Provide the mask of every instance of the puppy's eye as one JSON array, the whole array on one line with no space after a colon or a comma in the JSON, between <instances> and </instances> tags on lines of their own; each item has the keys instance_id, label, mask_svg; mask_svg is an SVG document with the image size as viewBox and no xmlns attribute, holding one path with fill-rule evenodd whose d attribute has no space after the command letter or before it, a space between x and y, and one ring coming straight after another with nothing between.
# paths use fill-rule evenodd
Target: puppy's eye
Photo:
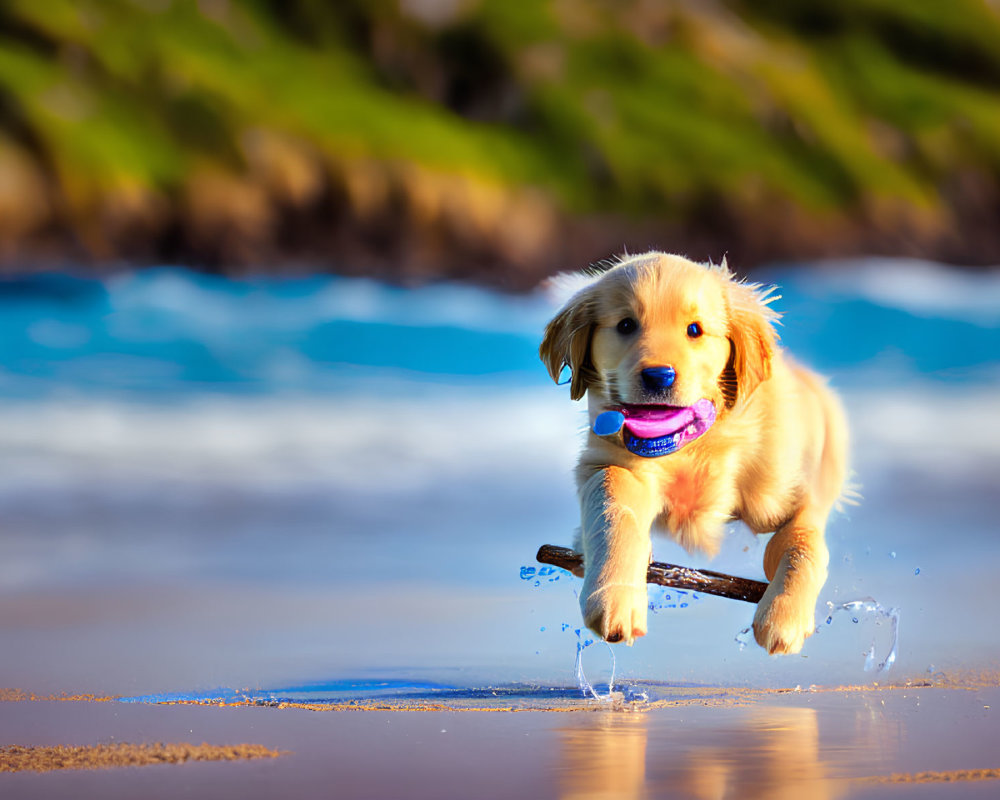
<instances>
[{"instance_id":1,"label":"puppy's eye","mask_svg":"<svg viewBox=\"0 0 1000 800\"><path fill-rule=\"evenodd\" d=\"M703 331L701 325L697 322L693 322L688 325L687 330L687 335L691 338L697 338L703 335Z\"/></svg>"},{"instance_id":2,"label":"puppy's eye","mask_svg":"<svg viewBox=\"0 0 1000 800\"><path fill-rule=\"evenodd\" d=\"M624 318L618 322L616 329L619 334L626 335L632 334L634 332L638 329L638 324L636 320L632 318Z\"/></svg>"}]
</instances>

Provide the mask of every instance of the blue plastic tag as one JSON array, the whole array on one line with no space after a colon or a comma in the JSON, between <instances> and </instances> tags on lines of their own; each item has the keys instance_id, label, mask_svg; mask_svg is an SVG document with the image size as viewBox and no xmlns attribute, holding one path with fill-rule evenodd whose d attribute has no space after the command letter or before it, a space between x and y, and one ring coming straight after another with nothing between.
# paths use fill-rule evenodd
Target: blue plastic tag
<instances>
[{"instance_id":1,"label":"blue plastic tag","mask_svg":"<svg viewBox=\"0 0 1000 800\"><path fill-rule=\"evenodd\" d=\"M608 436L617 434L623 426L625 421L625 417L620 411L607 411L598 415L593 426L593 432L599 436Z\"/></svg>"}]
</instances>

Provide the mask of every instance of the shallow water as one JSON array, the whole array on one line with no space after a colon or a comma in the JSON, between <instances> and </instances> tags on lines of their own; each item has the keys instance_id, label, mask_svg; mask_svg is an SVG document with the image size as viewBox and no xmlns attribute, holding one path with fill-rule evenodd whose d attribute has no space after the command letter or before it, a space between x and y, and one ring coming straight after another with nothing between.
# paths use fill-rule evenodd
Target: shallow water
<instances>
[{"instance_id":1,"label":"shallow water","mask_svg":"<svg viewBox=\"0 0 1000 800\"><path fill-rule=\"evenodd\" d=\"M521 579L540 543L570 544L577 515L571 476L585 414L546 375L537 358L537 339L552 308L544 296L514 297L448 285L408 291L362 281L326 278L226 280L167 269L94 281L50 275L0 283L0 544L0 686L131 696L344 685L441 686L456 692L577 691L577 579L550 575ZM689 684L762 687L855 684L995 667L1000 657L1000 634L981 614L1000 559L993 509L1000 473L1000 280L919 265L912 282L892 264L872 261L838 271L777 269L766 277L782 285L783 341L799 358L829 374L848 404L863 503L830 521L831 575L817 609L818 631L799 656L775 658L735 640L753 618L750 604L700 595L685 604L656 597L648 635L631 648L617 647L614 686L622 692ZM656 559L760 578L763 543L735 524L721 555L710 564L658 539ZM600 695L611 680L611 655L598 643L580 653L585 676ZM878 612L827 614L866 597L898 613L898 646L891 664L892 636Z\"/></svg>"},{"instance_id":2,"label":"shallow water","mask_svg":"<svg viewBox=\"0 0 1000 800\"><path fill-rule=\"evenodd\" d=\"M54 702L0 703L0 740L32 745L151 741L261 744L285 755L255 762L0 775L4 796L102 798L326 796L333 785L339 797L504 798L518 796L576 798L769 798L986 798L995 797L998 785L995 709L1000 706L998 689L972 690L911 689L786 693L747 702L685 697L650 714L589 711L570 713L463 713L449 709L414 712L336 710L324 712L293 708Z\"/></svg>"}]
</instances>

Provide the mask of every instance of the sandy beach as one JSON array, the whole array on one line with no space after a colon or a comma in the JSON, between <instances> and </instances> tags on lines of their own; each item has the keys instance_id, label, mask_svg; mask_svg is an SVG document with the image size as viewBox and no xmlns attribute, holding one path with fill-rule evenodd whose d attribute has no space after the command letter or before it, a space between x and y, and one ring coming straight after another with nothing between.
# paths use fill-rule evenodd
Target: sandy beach
<instances>
[{"instance_id":1,"label":"sandy beach","mask_svg":"<svg viewBox=\"0 0 1000 800\"><path fill-rule=\"evenodd\" d=\"M832 688L810 691L674 690L673 697L647 703L584 701L550 704L525 696L490 702L445 711L448 702L411 701L391 708L297 707L127 703L87 700L0 700L0 739L27 747L116 745L131 742L199 743L193 746L232 752L229 758L70 769L47 769L44 764L0 776L4 797L212 797L335 796L348 798L417 797L610 797L770 798L995 797L1000 783L1000 755L998 751L1000 687L982 677L965 685ZM14 760L0 750L0 774Z\"/></svg>"}]
</instances>

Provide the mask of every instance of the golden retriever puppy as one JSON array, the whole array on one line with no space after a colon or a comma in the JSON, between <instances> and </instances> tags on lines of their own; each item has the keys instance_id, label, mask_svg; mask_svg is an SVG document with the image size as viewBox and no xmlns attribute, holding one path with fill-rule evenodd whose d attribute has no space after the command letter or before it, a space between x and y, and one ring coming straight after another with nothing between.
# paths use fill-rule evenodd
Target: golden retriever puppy
<instances>
[{"instance_id":1,"label":"golden retriever puppy","mask_svg":"<svg viewBox=\"0 0 1000 800\"><path fill-rule=\"evenodd\" d=\"M688 550L716 554L727 523L739 518L755 533L774 533L765 550L764 571L771 584L756 609L753 625L756 641L770 653L796 653L814 629L814 607L827 575L828 552L824 539L827 516L842 494L846 480L847 428L840 404L821 378L791 361L776 345L769 291L736 280L726 265L699 265L679 256L653 252L624 259L577 291L546 328L539 353L554 381L568 365L572 399L587 395L591 427L576 473L582 517L578 547L584 554L585 573L580 599L585 624L608 642L632 641L647 632L646 568L651 559L650 527L658 526Z\"/></svg>"}]
</instances>

